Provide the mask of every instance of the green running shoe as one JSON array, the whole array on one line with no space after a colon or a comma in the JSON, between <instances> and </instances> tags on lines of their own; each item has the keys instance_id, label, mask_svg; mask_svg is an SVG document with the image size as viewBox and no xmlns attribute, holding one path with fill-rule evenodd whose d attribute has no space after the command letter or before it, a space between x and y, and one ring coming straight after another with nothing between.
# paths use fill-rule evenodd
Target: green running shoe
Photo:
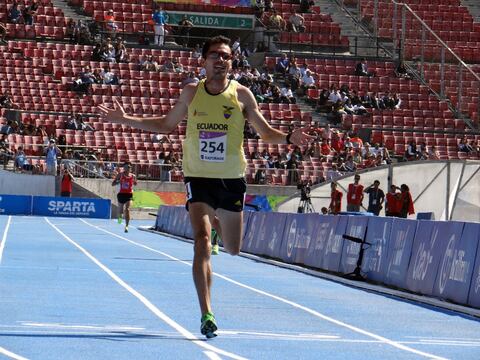
<instances>
[{"instance_id":1,"label":"green running shoe","mask_svg":"<svg viewBox=\"0 0 480 360\"><path fill-rule=\"evenodd\" d=\"M215 319L214 314L211 312L207 312L202 316L201 321L201 331L202 335L205 335L208 339L213 338L217 336L216 332L218 328Z\"/></svg>"},{"instance_id":2,"label":"green running shoe","mask_svg":"<svg viewBox=\"0 0 480 360\"><path fill-rule=\"evenodd\" d=\"M119 225L120 224L122 223L122 218L120 215L117 220Z\"/></svg>"},{"instance_id":3,"label":"green running shoe","mask_svg":"<svg viewBox=\"0 0 480 360\"><path fill-rule=\"evenodd\" d=\"M219 244L218 246L219 240L218 242L219 238L218 233L213 229L212 228L211 235L211 239L212 247L211 254L214 255L218 255L219 253Z\"/></svg>"},{"instance_id":4,"label":"green running shoe","mask_svg":"<svg viewBox=\"0 0 480 360\"><path fill-rule=\"evenodd\" d=\"M124 232L127 233L128 233L128 226L125 226L125 228Z\"/></svg>"},{"instance_id":5,"label":"green running shoe","mask_svg":"<svg viewBox=\"0 0 480 360\"><path fill-rule=\"evenodd\" d=\"M214 244L212 247L211 254L214 255L218 255L219 253L219 246L218 244Z\"/></svg>"}]
</instances>

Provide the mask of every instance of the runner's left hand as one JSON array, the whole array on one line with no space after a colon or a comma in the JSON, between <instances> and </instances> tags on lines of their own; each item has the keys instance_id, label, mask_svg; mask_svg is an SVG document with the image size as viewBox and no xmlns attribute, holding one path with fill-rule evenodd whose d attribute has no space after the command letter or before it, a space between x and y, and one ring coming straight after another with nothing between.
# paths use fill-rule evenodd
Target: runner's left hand
<instances>
[{"instance_id":1,"label":"runner's left hand","mask_svg":"<svg viewBox=\"0 0 480 360\"><path fill-rule=\"evenodd\" d=\"M309 127L305 127L303 128L299 128L294 130L291 134L290 138L290 142L294 144L299 146L308 144L312 141L316 139L316 137L307 134L312 129Z\"/></svg>"}]
</instances>

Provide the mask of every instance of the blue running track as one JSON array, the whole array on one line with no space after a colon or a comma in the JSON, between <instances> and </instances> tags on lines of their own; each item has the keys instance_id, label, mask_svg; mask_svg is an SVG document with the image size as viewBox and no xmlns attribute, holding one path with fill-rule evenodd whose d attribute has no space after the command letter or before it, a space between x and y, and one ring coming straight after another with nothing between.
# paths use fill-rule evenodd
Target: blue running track
<instances>
[{"instance_id":1,"label":"blue running track","mask_svg":"<svg viewBox=\"0 0 480 360\"><path fill-rule=\"evenodd\" d=\"M0 359L116 359L214 359L368 359L480 359L480 322L474 318L357 289L301 273L241 257L232 257L224 253L212 258L215 275L213 287L213 307L219 326L218 338L206 341L199 332L200 314L191 274L192 244L139 230L134 227L147 222L134 222L128 234L114 221L59 218L0 216Z\"/></svg>"}]
</instances>

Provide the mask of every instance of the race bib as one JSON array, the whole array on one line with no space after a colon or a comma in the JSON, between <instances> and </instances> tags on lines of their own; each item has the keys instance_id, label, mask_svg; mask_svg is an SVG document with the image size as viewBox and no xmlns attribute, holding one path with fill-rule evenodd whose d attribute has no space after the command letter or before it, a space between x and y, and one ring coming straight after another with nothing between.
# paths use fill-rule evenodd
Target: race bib
<instances>
[{"instance_id":1,"label":"race bib","mask_svg":"<svg viewBox=\"0 0 480 360\"><path fill-rule=\"evenodd\" d=\"M226 157L227 141L227 134L222 132L215 132L199 131L199 148L200 160L204 161L213 162L225 162Z\"/></svg>"},{"instance_id":2,"label":"race bib","mask_svg":"<svg viewBox=\"0 0 480 360\"><path fill-rule=\"evenodd\" d=\"M352 194L352 198L351 196L352 200L354 200L356 199L356 194Z\"/></svg>"},{"instance_id":3,"label":"race bib","mask_svg":"<svg viewBox=\"0 0 480 360\"><path fill-rule=\"evenodd\" d=\"M373 200L372 201L372 205L376 205L377 204L377 200L375 199Z\"/></svg>"}]
</instances>

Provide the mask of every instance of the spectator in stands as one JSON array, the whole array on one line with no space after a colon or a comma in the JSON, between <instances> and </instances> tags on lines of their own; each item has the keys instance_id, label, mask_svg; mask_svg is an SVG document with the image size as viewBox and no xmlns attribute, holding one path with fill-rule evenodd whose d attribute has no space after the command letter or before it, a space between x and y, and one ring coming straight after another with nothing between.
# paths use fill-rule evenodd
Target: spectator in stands
<instances>
[{"instance_id":1,"label":"spectator in stands","mask_svg":"<svg viewBox=\"0 0 480 360\"><path fill-rule=\"evenodd\" d=\"M141 68L142 70L151 71L159 71L160 67L156 60L155 60L153 56L149 56L145 62L144 60L142 64L141 62Z\"/></svg>"},{"instance_id":2,"label":"spectator in stands","mask_svg":"<svg viewBox=\"0 0 480 360\"><path fill-rule=\"evenodd\" d=\"M31 4L29 6L25 6L23 11L23 15L24 21L26 25L34 25L34 17L36 14L38 10L39 5L37 0L33 0Z\"/></svg>"},{"instance_id":3,"label":"spectator in stands","mask_svg":"<svg viewBox=\"0 0 480 360\"><path fill-rule=\"evenodd\" d=\"M373 184L368 187L363 191L368 194L369 194L369 203L367 211L372 213L378 216L380 212L383 207L385 196L384 192L379 188L380 182L381 181L375 180Z\"/></svg>"},{"instance_id":4,"label":"spectator in stands","mask_svg":"<svg viewBox=\"0 0 480 360\"><path fill-rule=\"evenodd\" d=\"M336 164L332 164L331 168L328 169L326 175L326 180L329 181L333 181L342 176L344 175L338 170L338 169Z\"/></svg>"},{"instance_id":5,"label":"spectator in stands","mask_svg":"<svg viewBox=\"0 0 480 360\"><path fill-rule=\"evenodd\" d=\"M383 98L380 98L376 92L373 92L371 98L371 102L372 106L371 107L378 110L385 109L385 105L382 99Z\"/></svg>"},{"instance_id":6,"label":"spectator in stands","mask_svg":"<svg viewBox=\"0 0 480 360\"><path fill-rule=\"evenodd\" d=\"M32 169L30 163L27 158L27 157L24 152L23 147L24 146L19 146L15 154L14 163L14 169L22 172L27 171L31 171Z\"/></svg>"},{"instance_id":7,"label":"spectator in stands","mask_svg":"<svg viewBox=\"0 0 480 360\"><path fill-rule=\"evenodd\" d=\"M201 58L202 54L202 51L200 47L200 44L197 43L195 46L195 48L193 49L191 57L197 59Z\"/></svg>"},{"instance_id":8,"label":"spectator in stands","mask_svg":"<svg viewBox=\"0 0 480 360\"><path fill-rule=\"evenodd\" d=\"M180 39L179 43L183 44L184 47L187 47L189 42L190 32L194 24L189 20L187 15L183 15L182 19L179 21L178 26L178 34L180 38Z\"/></svg>"},{"instance_id":9,"label":"spectator in stands","mask_svg":"<svg viewBox=\"0 0 480 360\"><path fill-rule=\"evenodd\" d=\"M105 29L109 32L114 36L118 29L118 26L115 21L114 13L113 9L109 9L104 17L105 27Z\"/></svg>"},{"instance_id":10,"label":"spectator in stands","mask_svg":"<svg viewBox=\"0 0 480 360\"><path fill-rule=\"evenodd\" d=\"M281 89L281 101L282 103L291 104L295 104L296 102L296 98L295 98L291 89L290 84L284 84L286 85L282 88Z\"/></svg>"},{"instance_id":11,"label":"spectator in stands","mask_svg":"<svg viewBox=\"0 0 480 360\"><path fill-rule=\"evenodd\" d=\"M47 148L45 148L44 153L46 157L46 174L56 176L57 174L57 157L59 157L62 155L62 151L57 147L54 139L51 139Z\"/></svg>"},{"instance_id":12,"label":"spectator in stands","mask_svg":"<svg viewBox=\"0 0 480 360\"><path fill-rule=\"evenodd\" d=\"M401 197L400 199L401 194L396 191L400 188L397 188L393 183L390 187L390 191L387 193L386 198L386 206L385 210L386 216L399 217L402 204L401 201Z\"/></svg>"},{"instance_id":13,"label":"spectator in stands","mask_svg":"<svg viewBox=\"0 0 480 360\"><path fill-rule=\"evenodd\" d=\"M78 20L77 26L76 37L77 37L76 41L78 44L82 44L87 45L92 43L92 34L87 24L81 20Z\"/></svg>"},{"instance_id":14,"label":"spectator in stands","mask_svg":"<svg viewBox=\"0 0 480 360\"><path fill-rule=\"evenodd\" d=\"M312 0L300 0L300 7L299 12L302 13L309 13L311 12L310 7L314 5L314 1Z\"/></svg>"},{"instance_id":15,"label":"spectator in stands","mask_svg":"<svg viewBox=\"0 0 480 360\"><path fill-rule=\"evenodd\" d=\"M297 12L294 8L293 13L289 18L288 27L288 29L294 32L305 32L306 27L305 26L305 21L304 17L297 13Z\"/></svg>"},{"instance_id":16,"label":"spectator in stands","mask_svg":"<svg viewBox=\"0 0 480 360\"><path fill-rule=\"evenodd\" d=\"M295 161L291 161L289 166L287 166L288 173L287 178L287 184L290 185L297 185L298 181L299 181L300 177L297 167L297 163Z\"/></svg>"},{"instance_id":17,"label":"spectator in stands","mask_svg":"<svg viewBox=\"0 0 480 360\"><path fill-rule=\"evenodd\" d=\"M402 184L400 188L401 192L400 200L401 202L401 207L399 217L403 218L407 218L408 215L411 215L415 213L413 200L408 186L406 184Z\"/></svg>"},{"instance_id":18,"label":"spectator in stands","mask_svg":"<svg viewBox=\"0 0 480 360\"><path fill-rule=\"evenodd\" d=\"M329 118L334 124L338 124L342 122L343 120L343 116L347 114L345 110L344 105L341 99L338 99L334 104L332 107L332 110L330 114L329 113Z\"/></svg>"},{"instance_id":19,"label":"spectator in stands","mask_svg":"<svg viewBox=\"0 0 480 360\"><path fill-rule=\"evenodd\" d=\"M355 172L357 169L356 163L353 161L353 157L352 155L348 155L344 164L343 167L346 172Z\"/></svg>"},{"instance_id":20,"label":"spectator in stands","mask_svg":"<svg viewBox=\"0 0 480 360\"><path fill-rule=\"evenodd\" d=\"M289 59L287 57L286 53L282 53L282 54L275 67L275 71L284 75L288 72L290 65Z\"/></svg>"},{"instance_id":21,"label":"spectator in stands","mask_svg":"<svg viewBox=\"0 0 480 360\"><path fill-rule=\"evenodd\" d=\"M4 43L5 44L7 43L5 39L7 34L7 28L5 24L1 22L0 23L0 43Z\"/></svg>"},{"instance_id":22,"label":"spectator in stands","mask_svg":"<svg viewBox=\"0 0 480 360\"><path fill-rule=\"evenodd\" d=\"M285 21L279 13L274 9L273 10L273 14L270 16L269 21L270 28L276 30L282 31L285 30Z\"/></svg>"},{"instance_id":23,"label":"spectator in stands","mask_svg":"<svg viewBox=\"0 0 480 360\"><path fill-rule=\"evenodd\" d=\"M101 72L99 74L103 84L108 85L118 85L119 83L118 77L112 72L108 66L105 66Z\"/></svg>"},{"instance_id":24,"label":"spectator in stands","mask_svg":"<svg viewBox=\"0 0 480 360\"><path fill-rule=\"evenodd\" d=\"M66 26L66 37L69 38L71 43L75 43L76 42L77 32L77 25L74 19L70 18L67 23Z\"/></svg>"},{"instance_id":25,"label":"spectator in stands","mask_svg":"<svg viewBox=\"0 0 480 360\"><path fill-rule=\"evenodd\" d=\"M252 6L253 7L256 18L259 19L263 16L265 9L265 1L263 0L255 0Z\"/></svg>"},{"instance_id":26,"label":"spectator in stands","mask_svg":"<svg viewBox=\"0 0 480 360\"><path fill-rule=\"evenodd\" d=\"M400 60L395 70L395 75L400 78L411 79L411 77L408 72L403 61L404 60Z\"/></svg>"},{"instance_id":27,"label":"spectator in stands","mask_svg":"<svg viewBox=\"0 0 480 360\"><path fill-rule=\"evenodd\" d=\"M463 137L460 141L458 145L458 151L461 152L469 153L474 151L474 148L467 142L467 138L465 137Z\"/></svg>"},{"instance_id":28,"label":"spectator in stands","mask_svg":"<svg viewBox=\"0 0 480 360\"><path fill-rule=\"evenodd\" d=\"M357 63L355 71L355 75L360 76L366 76L371 77L376 75L372 72L369 72L368 69L367 63L365 58L363 58L360 63Z\"/></svg>"},{"instance_id":29,"label":"spectator in stands","mask_svg":"<svg viewBox=\"0 0 480 360\"><path fill-rule=\"evenodd\" d=\"M306 94L308 89L312 89L316 88L315 83L315 79L312 74L310 70L306 70L304 75L301 78L300 82L300 86L302 89L303 94Z\"/></svg>"},{"instance_id":30,"label":"spectator in stands","mask_svg":"<svg viewBox=\"0 0 480 360\"><path fill-rule=\"evenodd\" d=\"M20 107L14 103L10 93L9 90L6 90L0 97L0 108L11 109L17 109Z\"/></svg>"},{"instance_id":31,"label":"spectator in stands","mask_svg":"<svg viewBox=\"0 0 480 360\"><path fill-rule=\"evenodd\" d=\"M106 42L102 47L100 54L101 61L109 62L114 63L116 62L115 55L115 49L113 45L109 42Z\"/></svg>"},{"instance_id":32,"label":"spectator in stands","mask_svg":"<svg viewBox=\"0 0 480 360\"><path fill-rule=\"evenodd\" d=\"M173 72L180 74L182 74L184 71L183 65L179 62L177 57L174 57L172 60L173 68Z\"/></svg>"},{"instance_id":33,"label":"spectator in stands","mask_svg":"<svg viewBox=\"0 0 480 360\"><path fill-rule=\"evenodd\" d=\"M162 46L164 45L165 33L165 22L166 24L165 14L161 6L155 10L153 16L152 14L152 19L154 23L154 45Z\"/></svg>"},{"instance_id":34,"label":"spectator in stands","mask_svg":"<svg viewBox=\"0 0 480 360\"><path fill-rule=\"evenodd\" d=\"M374 155L374 153L371 148L369 143L367 142L365 142L361 150L361 154L363 159L367 159L368 158L372 155Z\"/></svg>"},{"instance_id":35,"label":"spectator in stands","mask_svg":"<svg viewBox=\"0 0 480 360\"><path fill-rule=\"evenodd\" d=\"M428 160L440 160L440 155L435 145L433 145L429 147L427 152L428 156Z\"/></svg>"},{"instance_id":36,"label":"spectator in stands","mask_svg":"<svg viewBox=\"0 0 480 360\"><path fill-rule=\"evenodd\" d=\"M123 40L118 38L117 39L117 40L114 47L116 64L117 63L127 63L129 60L129 58L126 47Z\"/></svg>"},{"instance_id":37,"label":"spectator in stands","mask_svg":"<svg viewBox=\"0 0 480 360\"><path fill-rule=\"evenodd\" d=\"M61 179L61 192L60 196L63 197L71 197L72 191L73 186L72 185L75 180L75 179L71 173L68 168L64 168L63 173L63 175Z\"/></svg>"},{"instance_id":38,"label":"spectator in stands","mask_svg":"<svg viewBox=\"0 0 480 360\"><path fill-rule=\"evenodd\" d=\"M418 151L417 150L417 146L415 140L411 140L408 145L405 154L405 159L408 161L418 160L420 157L420 155Z\"/></svg>"},{"instance_id":39,"label":"spectator in stands","mask_svg":"<svg viewBox=\"0 0 480 360\"><path fill-rule=\"evenodd\" d=\"M16 24L21 22L22 18L22 14L20 10L18 8L18 4L15 2L14 2L8 12L7 19L9 23L13 23Z\"/></svg>"},{"instance_id":40,"label":"spectator in stands","mask_svg":"<svg viewBox=\"0 0 480 360\"><path fill-rule=\"evenodd\" d=\"M274 7L273 0L266 0L264 1L265 5L265 12L269 12L274 10Z\"/></svg>"},{"instance_id":41,"label":"spectator in stands","mask_svg":"<svg viewBox=\"0 0 480 360\"><path fill-rule=\"evenodd\" d=\"M8 138L6 134L2 134L0 137L0 160L3 165L3 168L6 169L8 165L9 160L14 158L13 157L13 152L10 151L10 146L8 140Z\"/></svg>"},{"instance_id":42,"label":"spectator in stands","mask_svg":"<svg viewBox=\"0 0 480 360\"><path fill-rule=\"evenodd\" d=\"M362 204L363 198L363 193L364 189L363 185L359 184L360 179L360 175L356 174L354 177L354 183L348 184L347 201L347 211L351 211L356 212L360 211L360 208Z\"/></svg>"},{"instance_id":43,"label":"spectator in stands","mask_svg":"<svg viewBox=\"0 0 480 360\"><path fill-rule=\"evenodd\" d=\"M95 131L95 129L89 124L84 122L83 117L81 114L77 114L77 118L78 130L89 131Z\"/></svg>"},{"instance_id":44,"label":"spectator in stands","mask_svg":"<svg viewBox=\"0 0 480 360\"><path fill-rule=\"evenodd\" d=\"M322 89L316 104L316 111L322 113L326 112L330 112L332 109L332 103L329 102L329 94L330 96L328 89Z\"/></svg>"},{"instance_id":45,"label":"spectator in stands","mask_svg":"<svg viewBox=\"0 0 480 360\"><path fill-rule=\"evenodd\" d=\"M337 190L337 183L332 181L331 186L331 201L328 209L330 214L337 215L341 210L341 203L343 195L342 191Z\"/></svg>"},{"instance_id":46,"label":"spectator in stands","mask_svg":"<svg viewBox=\"0 0 480 360\"><path fill-rule=\"evenodd\" d=\"M15 133L15 130L13 122L10 120L11 121L7 121L7 123L2 125L0 129L0 134L7 135L9 135Z\"/></svg>"},{"instance_id":47,"label":"spectator in stands","mask_svg":"<svg viewBox=\"0 0 480 360\"><path fill-rule=\"evenodd\" d=\"M198 77L197 77L195 72L193 71L189 71L191 72L188 72L186 77L182 82L181 88L182 86L182 88L188 84L191 83L198 83L199 81Z\"/></svg>"},{"instance_id":48,"label":"spectator in stands","mask_svg":"<svg viewBox=\"0 0 480 360\"><path fill-rule=\"evenodd\" d=\"M254 182L256 184L263 185L267 183L266 171L262 168L258 168L255 175Z\"/></svg>"}]
</instances>

